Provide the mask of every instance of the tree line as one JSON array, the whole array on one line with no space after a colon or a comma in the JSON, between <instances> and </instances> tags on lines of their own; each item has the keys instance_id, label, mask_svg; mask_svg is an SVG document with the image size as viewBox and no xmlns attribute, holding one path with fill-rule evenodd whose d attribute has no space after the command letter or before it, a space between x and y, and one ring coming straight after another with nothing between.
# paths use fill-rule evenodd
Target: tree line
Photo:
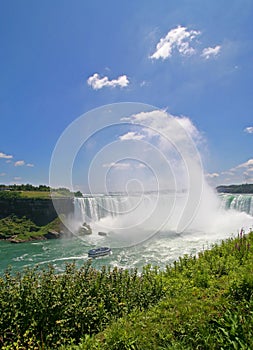
<instances>
[{"instance_id":1,"label":"tree line","mask_svg":"<svg viewBox=\"0 0 253 350\"><path fill-rule=\"evenodd\" d=\"M50 192L50 187L46 185L43 185L35 186L31 184L19 184L7 185L1 184L0 186L0 190L18 191L45 191Z\"/></svg>"},{"instance_id":2,"label":"tree line","mask_svg":"<svg viewBox=\"0 0 253 350\"><path fill-rule=\"evenodd\" d=\"M253 194L253 184L240 184L238 185L222 185L217 187L216 190L220 193L230 193L249 194Z\"/></svg>"}]
</instances>

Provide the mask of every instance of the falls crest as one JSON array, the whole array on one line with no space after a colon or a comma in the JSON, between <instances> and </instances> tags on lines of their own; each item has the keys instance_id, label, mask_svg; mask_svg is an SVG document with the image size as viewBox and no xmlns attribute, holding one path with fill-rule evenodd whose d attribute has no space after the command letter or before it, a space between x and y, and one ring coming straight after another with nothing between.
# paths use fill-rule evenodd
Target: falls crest
<instances>
[{"instance_id":1,"label":"falls crest","mask_svg":"<svg viewBox=\"0 0 253 350\"><path fill-rule=\"evenodd\" d=\"M91 227L94 234L92 237L97 237L98 232L105 232L110 240L110 247L129 246L139 244L149 239L159 232L172 237L177 234L177 230L179 219L187 199L187 193L181 193L176 194L170 193L148 193L140 196L136 195L108 195L86 196L83 198L74 198L74 204L73 231L78 233L81 226L84 222L88 223ZM222 194L218 195L212 191L205 193L200 203L198 213L191 221L186 229L180 234L201 237L204 235L209 239L216 237L218 238L227 234L236 234L243 226L247 232L252 226L253 208L253 195L240 195Z\"/></svg>"},{"instance_id":2,"label":"falls crest","mask_svg":"<svg viewBox=\"0 0 253 350\"><path fill-rule=\"evenodd\" d=\"M96 222L106 217L115 217L126 214L131 210L141 205L138 196L131 196L131 197L123 195L112 196L108 195L109 196L94 196L74 199L74 216L77 221L90 223L92 222ZM222 209L229 210L235 210L239 212L244 212L249 215L253 216L253 195L249 194L220 194L219 197ZM147 208L149 202L154 198L151 195L146 197L142 206ZM167 199L168 207L171 199L169 195L164 198L163 202L166 206L166 201Z\"/></svg>"},{"instance_id":3,"label":"falls crest","mask_svg":"<svg viewBox=\"0 0 253 350\"><path fill-rule=\"evenodd\" d=\"M228 210L232 209L240 212L244 212L252 216L253 216L253 195L251 194L222 194L219 196L221 200L221 205L224 209Z\"/></svg>"}]
</instances>

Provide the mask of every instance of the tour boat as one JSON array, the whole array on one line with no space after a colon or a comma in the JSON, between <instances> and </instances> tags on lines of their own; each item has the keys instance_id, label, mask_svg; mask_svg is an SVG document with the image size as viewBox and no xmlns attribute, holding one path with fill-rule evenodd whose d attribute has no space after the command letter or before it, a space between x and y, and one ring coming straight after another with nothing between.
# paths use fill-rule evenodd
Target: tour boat
<instances>
[{"instance_id":1,"label":"tour boat","mask_svg":"<svg viewBox=\"0 0 253 350\"><path fill-rule=\"evenodd\" d=\"M88 251L88 256L94 258L103 256L108 255L111 253L111 248L107 247L102 247L98 248L95 248Z\"/></svg>"}]
</instances>

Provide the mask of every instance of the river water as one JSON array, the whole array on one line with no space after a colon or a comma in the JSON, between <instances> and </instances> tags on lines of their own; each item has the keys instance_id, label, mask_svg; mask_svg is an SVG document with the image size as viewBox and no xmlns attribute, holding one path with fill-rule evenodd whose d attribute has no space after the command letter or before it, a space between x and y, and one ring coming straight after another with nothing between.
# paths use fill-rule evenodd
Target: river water
<instances>
[{"instance_id":1,"label":"river water","mask_svg":"<svg viewBox=\"0 0 253 350\"><path fill-rule=\"evenodd\" d=\"M124 268L141 267L147 264L157 265L163 268L185 254L195 254L204 249L209 249L212 244L232 236L236 236L243 226L247 233L253 225L252 209L253 207L253 196L249 195L233 195L225 194L219 196L219 209L215 209L213 216L206 215L203 221L197 219L195 223L186 230L180 233L167 225L157 233L132 245L122 244L114 244L114 237L109 234L105 237L98 236L98 232L101 228L99 223L104 220L108 223L108 217L103 213L96 217L95 221L90 223L93 229L93 234L88 236L65 238L54 240L37 241L18 244L14 244L4 241L0 241L0 274L3 274L6 269L11 265L13 271L22 271L24 268L38 266L38 268L45 268L50 264L54 266L57 272L63 272L66 264L75 261L78 267L88 260L88 250L94 247L101 246L109 246L113 249L111 255L92 260L92 266L99 269L104 265L111 266L116 266ZM84 217L87 212L90 216L92 209L94 213L94 200L83 199L77 203L76 217L71 219L76 222L90 219ZM107 199L103 199L103 208L106 208L106 201L110 207L112 207L111 198ZM211 208L205 208L210 215ZM93 206L93 208L89 208L87 203ZM114 220L111 215L110 221ZM115 213L115 204L113 210ZM203 215L200 215L201 220Z\"/></svg>"}]
</instances>

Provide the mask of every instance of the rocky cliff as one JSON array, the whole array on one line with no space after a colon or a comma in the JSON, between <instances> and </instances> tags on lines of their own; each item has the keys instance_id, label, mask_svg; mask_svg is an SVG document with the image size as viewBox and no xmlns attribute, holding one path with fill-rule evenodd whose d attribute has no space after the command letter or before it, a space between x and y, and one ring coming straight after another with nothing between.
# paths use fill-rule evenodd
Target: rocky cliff
<instances>
[{"instance_id":1,"label":"rocky cliff","mask_svg":"<svg viewBox=\"0 0 253 350\"><path fill-rule=\"evenodd\" d=\"M63 214L67 215L74 212L74 207L73 198L62 198L54 199L55 206L53 205L53 201L50 199L22 198L14 198L12 199L0 199L0 219L4 218L10 215L14 214L20 217L26 216L28 218L33 221L36 225L43 226L54 220L59 214ZM55 207L57 208L57 213L55 208Z\"/></svg>"}]
</instances>

